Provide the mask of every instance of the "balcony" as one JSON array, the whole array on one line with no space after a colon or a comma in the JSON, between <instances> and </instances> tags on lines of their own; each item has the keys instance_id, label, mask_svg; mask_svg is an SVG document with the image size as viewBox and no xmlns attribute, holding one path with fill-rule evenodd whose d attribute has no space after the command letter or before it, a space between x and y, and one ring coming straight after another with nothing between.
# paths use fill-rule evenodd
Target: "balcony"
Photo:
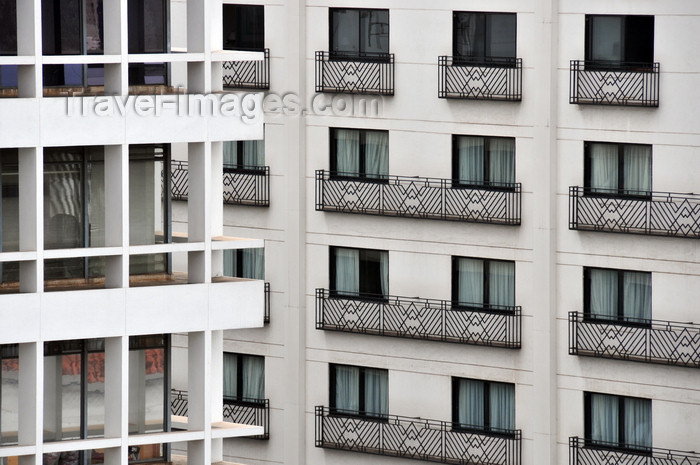
<instances>
[{"instance_id":1,"label":"balcony","mask_svg":"<svg viewBox=\"0 0 700 465\"><path fill-rule=\"evenodd\" d=\"M244 399L240 401L223 400L223 417L224 421L229 423L261 426L264 428L264 434L255 436L248 436L252 439L261 439L265 440L269 439L269 399ZM171 415L182 418L188 416L188 392L171 388Z\"/></svg>"},{"instance_id":2,"label":"balcony","mask_svg":"<svg viewBox=\"0 0 700 465\"><path fill-rule=\"evenodd\" d=\"M595 446L587 444L585 439L577 437L569 437L569 465L662 465L700 465L700 454L693 452L687 452L656 448L646 448L642 451L635 451L627 449L621 449L616 444L607 446L596 442Z\"/></svg>"},{"instance_id":3,"label":"balcony","mask_svg":"<svg viewBox=\"0 0 700 465\"><path fill-rule=\"evenodd\" d=\"M481 308L453 308L451 302L445 301L391 296L361 297L332 295L331 291L323 289L316 289L316 329L373 335L397 337L518 349L521 345L521 307L489 306L481 305Z\"/></svg>"},{"instance_id":4,"label":"balcony","mask_svg":"<svg viewBox=\"0 0 700 465\"><path fill-rule=\"evenodd\" d=\"M418 218L511 225L521 225L521 183L502 183L497 186L471 187L454 186L452 180L447 179L412 177L387 176L380 179L362 179L357 174L341 173L345 176L322 170L316 170L316 210L321 211Z\"/></svg>"},{"instance_id":5,"label":"balcony","mask_svg":"<svg viewBox=\"0 0 700 465\"><path fill-rule=\"evenodd\" d=\"M690 367L700 367L700 325L692 323L683 323L653 320L606 321L600 318L594 319L577 312L569 312L569 354L578 355Z\"/></svg>"},{"instance_id":6,"label":"balcony","mask_svg":"<svg viewBox=\"0 0 700 465\"><path fill-rule=\"evenodd\" d=\"M269 50L267 47L264 51L264 59L261 61L224 61L222 65L223 88L228 88L245 89L266 90L270 88L270 55Z\"/></svg>"},{"instance_id":7,"label":"balcony","mask_svg":"<svg viewBox=\"0 0 700 465\"><path fill-rule=\"evenodd\" d=\"M676 237L700 238L700 195L662 192L645 192L636 197L614 195L590 194L587 188L572 185L569 189L569 229L576 230L614 232Z\"/></svg>"},{"instance_id":8,"label":"balcony","mask_svg":"<svg viewBox=\"0 0 700 465\"><path fill-rule=\"evenodd\" d=\"M447 56L439 56L438 61L439 80L438 87L438 98L467 99L509 101L522 101L522 58L491 58L477 62L466 59Z\"/></svg>"},{"instance_id":9,"label":"balcony","mask_svg":"<svg viewBox=\"0 0 700 465\"><path fill-rule=\"evenodd\" d=\"M224 164L223 181L223 200L225 204L268 207L270 202L269 185L270 171L269 166L251 166L229 165ZM187 200L188 194L188 163L184 161L172 161L171 167L172 200Z\"/></svg>"},{"instance_id":10,"label":"balcony","mask_svg":"<svg viewBox=\"0 0 700 465\"><path fill-rule=\"evenodd\" d=\"M495 432L475 432L452 429L451 422L402 417L390 415L380 420L341 414L335 410L333 415L327 407L316 406L315 447L344 450L434 462L460 464L519 465L521 452L521 430L506 430Z\"/></svg>"},{"instance_id":11,"label":"balcony","mask_svg":"<svg viewBox=\"0 0 700 465\"><path fill-rule=\"evenodd\" d=\"M374 53L361 53L333 52L317 51L315 55L316 92L363 94L394 95L394 54Z\"/></svg>"},{"instance_id":12,"label":"balcony","mask_svg":"<svg viewBox=\"0 0 700 465\"><path fill-rule=\"evenodd\" d=\"M649 107L659 107L659 63L626 63L614 62L610 63L578 60L570 60L570 89L569 104L576 104L615 105Z\"/></svg>"}]
</instances>

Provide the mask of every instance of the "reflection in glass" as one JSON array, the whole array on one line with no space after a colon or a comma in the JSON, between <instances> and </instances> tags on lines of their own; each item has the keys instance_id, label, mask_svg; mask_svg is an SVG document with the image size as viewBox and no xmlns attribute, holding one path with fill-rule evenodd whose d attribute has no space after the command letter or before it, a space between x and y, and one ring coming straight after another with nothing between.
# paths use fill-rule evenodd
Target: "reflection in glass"
<instances>
[{"instance_id":1,"label":"reflection in glass","mask_svg":"<svg viewBox=\"0 0 700 465\"><path fill-rule=\"evenodd\" d=\"M68 439L79 439L81 435L81 370L82 360L81 353L46 356L44 362L44 441L58 441Z\"/></svg>"},{"instance_id":2,"label":"reflection in glass","mask_svg":"<svg viewBox=\"0 0 700 465\"><path fill-rule=\"evenodd\" d=\"M17 344L0 345L0 446L4 445L17 444L18 440L19 414L19 369L18 346Z\"/></svg>"}]
</instances>

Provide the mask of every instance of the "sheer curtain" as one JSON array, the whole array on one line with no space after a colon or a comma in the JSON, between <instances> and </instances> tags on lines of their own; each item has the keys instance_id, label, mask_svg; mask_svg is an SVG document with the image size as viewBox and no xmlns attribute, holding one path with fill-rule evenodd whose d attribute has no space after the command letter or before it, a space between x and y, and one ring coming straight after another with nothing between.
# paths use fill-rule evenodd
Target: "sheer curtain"
<instances>
[{"instance_id":1,"label":"sheer curtain","mask_svg":"<svg viewBox=\"0 0 700 465\"><path fill-rule=\"evenodd\" d=\"M242 378L243 382L242 391L242 397L257 399L264 399L265 394L264 391L264 357L254 356L242 356Z\"/></svg>"},{"instance_id":2,"label":"sheer curtain","mask_svg":"<svg viewBox=\"0 0 700 465\"><path fill-rule=\"evenodd\" d=\"M492 138L489 143L489 165L490 181L498 183L511 183L515 182L515 143L514 139L504 138Z\"/></svg>"},{"instance_id":3,"label":"sheer curtain","mask_svg":"<svg viewBox=\"0 0 700 465\"><path fill-rule=\"evenodd\" d=\"M388 278L389 280L388 271L388 260L389 262L388 252L383 251L379 253L380 261L380 267L381 289L381 293L383 296L387 296L389 291L388 284Z\"/></svg>"},{"instance_id":4,"label":"sheer curtain","mask_svg":"<svg viewBox=\"0 0 700 465\"><path fill-rule=\"evenodd\" d=\"M617 319L618 285L618 276L617 271L601 269L589 269L590 287L590 314L604 318L613 319Z\"/></svg>"},{"instance_id":5,"label":"sheer curtain","mask_svg":"<svg viewBox=\"0 0 700 465\"><path fill-rule=\"evenodd\" d=\"M236 354L224 353L223 364L223 394L224 398L234 398L238 397L237 380L238 357Z\"/></svg>"},{"instance_id":6,"label":"sheer curtain","mask_svg":"<svg viewBox=\"0 0 700 465\"><path fill-rule=\"evenodd\" d=\"M624 189L634 191L629 193L635 194L637 190L646 193L651 191L651 147L639 145L626 145L624 149Z\"/></svg>"},{"instance_id":7,"label":"sheer curtain","mask_svg":"<svg viewBox=\"0 0 700 465\"><path fill-rule=\"evenodd\" d=\"M364 377L365 411L369 414L374 414L377 416L388 415L388 376L385 370L365 368L364 373Z\"/></svg>"},{"instance_id":8,"label":"sheer curtain","mask_svg":"<svg viewBox=\"0 0 700 465\"><path fill-rule=\"evenodd\" d=\"M590 410L591 440L615 443L619 443L619 398L611 395L597 394L590 394Z\"/></svg>"},{"instance_id":9,"label":"sheer curtain","mask_svg":"<svg viewBox=\"0 0 700 465\"><path fill-rule=\"evenodd\" d=\"M475 304L480 305L484 303L483 294L484 287L483 264L482 260L466 258L460 258L458 261L458 292L457 299L460 304Z\"/></svg>"},{"instance_id":10,"label":"sheer curtain","mask_svg":"<svg viewBox=\"0 0 700 465\"><path fill-rule=\"evenodd\" d=\"M624 422L625 440L626 444L631 446L652 447L651 403L650 399L624 398Z\"/></svg>"},{"instance_id":11,"label":"sheer curtain","mask_svg":"<svg viewBox=\"0 0 700 465\"><path fill-rule=\"evenodd\" d=\"M223 250L223 272L224 276L236 277L238 268L237 263L237 250Z\"/></svg>"},{"instance_id":12,"label":"sheer curtain","mask_svg":"<svg viewBox=\"0 0 700 465\"><path fill-rule=\"evenodd\" d=\"M463 379L459 381L457 422L464 427L469 426L480 427L484 427L484 418L485 408L484 401L485 397L484 392L484 381Z\"/></svg>"},{"instance_id":13,"label":"sheer curtain","mask_svg":"<svg viewBox=\"0 0 700 465\"><path fill-rule=\"evenodd\" d=\"M237 141L223 141L223 165L238 165L237 146Z\"/></svg>"},{"instance_id":14,"label":"sheer curtain","mask_svg":"<svg viewBox=\"0 0 700 465\"><path fill-rule=\"evenodd\" d=\"M242 254L243 278L263 280L265 275L264 266L264 248L256 248L252 249L243 249Z\"/></svg>"},{"instance_id":15,"label":"sheer curtain","mask_svg":"<svg viewBox=\"0 0 700 465\"><path fill-rule=\"evenodd\" d=\"M458 176L460 182L484 183L484 137L459 136L457 140L458 168Z\"/></svg>"},{"instance_id":16,"label":"sheer curtain","mask_svg":"<svg viewBox=\"0 0 700 465\"><path fill-rule=\"evenodd\" d=\"M490 421L490 426L494 428L507 429L511 430L514 429L515 420L514 385L503 383L490 383L490 403L489 407Z\"/></svg>"},{"instance_id":17,"label":"sheer curtain","mask_svg":"<svg viewBox=\"0 0 700 465\"><path fill-rule=\"evenodd\" d=\"M625 317L637 319L651 319L651 273L641 272L625 272L623 276L623 312Z\"/></svg>"},{"instance_id":18,"label":"sheer curtain","mask_svg":"<svg viewBox=\"0 0 700 465\"><path fill-rule=\"evenodd\" d=\"M264 166L265 162L265 145L264 140L254 140L250 141L243 141L243 164L246 166Z\"/></svg>"},{"instance_id":19,"label":"sheer curtain","mask_svg":"<svg viewBox=\"0 0 700 465\"><path fill-rule=\"evenodd\" d=\"M388 173L389 154L388 133L384 131L365 131L365 154L366 174L368 177L379 178L386 177Z\"/></svg>"},{"instance_id":20,"label":"sheer curtain","mask_svg":"<svg viewBox=\"0 0 700 465\"><path fill-rule=\"evenodd\" d=\"M590 188L594 191L599 190L604 193L610 193L618 188L618 146L614 144L591 143L589 147L590 153Z\"/></svg>"},{"instance_id":21,"label":"sheer curtain","mask_svg":"<svg viewBox=\"0 0 700 465\"><path fill-rule=\"evenodd\" d=\"M340 365L335 365L335 409L344 410L355 412L359 412L359 368L355 367Z\"/></svg>"},{"instance_id":22,"label":"sheer curtain","mask_svg":"<svg viewBox=\"0 0 700 465\"><path fill-rule=\"evenodd\" d=\"M489 264L489 303L495 305L514 306L514 291L515 287L514 280L514 262L492 261Z\"/></svg>"},{"instance_id":23,"label":"sheer curtain","mask_svg":"<svg viewBox=\"0 0 700 465\"><path fill-rule=\"evenodd\" d=\"M359 295L359 250L355 249L339 248L335 248L335 289L339 295Z\"/></svg>"},{"instance_id":24,"label":"sheer curtain","mask_svg":"<svg viewBox=\"0 0 700 465\"><path fill-rule=\"evenodd\" d=\"M347 174L358 174L360 169L360 136L359 131L346 129L335 129L336 147L336 168L338 173Z\"/></svg>"},{"instance_id":25,"label":"sheer curtain","mask_svg":"<svg viewBox=\"0 0 700 465\"><path fill-rule=\"evenodd\" d=\"M457 25L456 23L457 33L455 39L455 55L459 57L471 57L477 55L476 44L476 19L477 15L472 13L459 13L457 17Z\"/></svg>"}]
</instances>

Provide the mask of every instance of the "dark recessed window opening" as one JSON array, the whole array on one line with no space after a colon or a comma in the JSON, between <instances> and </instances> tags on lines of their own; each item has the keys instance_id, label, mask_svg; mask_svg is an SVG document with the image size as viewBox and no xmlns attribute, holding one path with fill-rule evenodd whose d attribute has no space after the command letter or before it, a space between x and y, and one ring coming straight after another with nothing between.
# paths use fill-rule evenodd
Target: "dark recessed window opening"
<instances>
[{"instance_id":1,"label":"dark recessed window opening","mask_svg":"<svg viewBox=\"0 0 700 465\"><path fill-rule=\"evenodd\" d=\"M223 142L223 166L224 170L233 170L237 171L246 170L258 171L265 166L265 144L264 140L248 140L244 141L227 141Z\"/></svg>"},{"instance_id":2,"label":"dark recessed window opening","mask_svg":"<svg viewBox=\"0 0 700 465\"><path fill-rule=\"evenodd\" d=\"M264 6L260 5L239 5L223 4L223 46L224 50L234 50L263 51L265 47L264 22Z\"/></svg>"},{"instance_id":3,"label":"dark recessed window opening","mask_svg":"<svg viewBox=\"0 0 700 465\"><path fill-rule=\"evenodd\" d=\"M452 170L453 187L488 187L496 189L514 189L515 177L515 139L511 138L454 135L452 142L453 149Z\"/></svg>"},{"instance_id":4,"label":"dark recessed window opening","mask_svg":"<svg viewBox=\"0 0 700 465\"><path fill-rule=\"evenodd\" d=\"M498 64L514 64L516 56L516 13L464 12L453 12L453 54L455 63Z\"/></svg>"},{"instance_id":5,"label":"dark recessed window opening","mask_svg":"<svg viewBox=\"0 0 700 465\"><path fill-rule=\"evenodd\" d=\"M265 360L263 356L259 356L230 353L224 353L223 370L223 393L224 401L237 402L250 402L261 401L265 399Z\"/></svg>"},{"instance_id":6,"label":"dark recessed window opening","mask_svg":"<svg viewBox=\"0 0 700 465\"><path fill-rule=\"evenodd\" d=\"M345 365L331 364L329 368L330 380L330 390L329 394L331 414L356 415L377 418L386 418L388 414L388 370Z\"/></svg>"},{"instance_id":7,"label":"dark recessed window opening","mask_svg":"<svg viewBox=\"0 0 700 465\"><path fill-rule=\"evenodd\" d=\"M168 53L168 2L164 0L128 0L128 49L130 54L149 53ZM168 85L168 67L166 63L129 63L129 85Z\"/></svg>"},{"instance_id":8,"label":"dark recessed window opening","mask_svg":"<svg viewBox=\"0 0 700 465\"><path fill-rule=\"evenodd\" d=\"M590 319L610 320L629 323L648 324L651 317L652 274L648 272L643 272L597 268L584 268L584 316Z\"/></svg>"},{"instance_id":9,"label":"dark recessed window opening","mask_svg":"<svg viewBox=\"0 0 700 465\"><path fill-rule=\"evenodd\" d=\"M515 305L515 263L511 261L494 260L475 258L452 257L452 297L453 305L461 307L473 307L479 309L507 310Z\"/></svg>"},{"instance_id":10,"label":"dark recessed window opening","mask_svg":"<svg viewBox=\"0 0 700 465\"><path fill-rule=\"evenodd\" d=\"M588 444L594 446L628 449L645 451L652 447L652 421L651 400L640 398L585 392L584 396L585 410L585 439Z\"/></svg>"},{"instance_id":11,"label":"dark recessed window opening","mask_svg":"<svg viewBox=\"0 0 700 465\"><path fill-rule=\"evenodd\" d=\"M587 67L596 65L606 67L627 66L645 68L650 68L654 60L654 16L626 15L586 15L585 58L587 62Z\"/></svg>"},{"instance_id":12,"label":"dark recessed window opening","mask_svg":"<svg viewBox=\"0 0 700 465\"><path fill-rule=\"evenodd\" d=\"M650 145L603 143L595 142L586 142L584 146L585 158L584 172L585 182L585 193L589 195L614 196L651 197L652 179L652 149Z\"/></svg>"},{"instance_id":13,"label":"dark recessed window opening","mask_svg":"<svg viewBox=\"0 0 700 465\"><path fill-rule=\"evenodd\" d=\"M380 250L350 248L340 247L330 247L330 291L336 296L375 298L385 298L388 294L388 252Z\"/></svg>"},{"instance_id":14,"label":"dark recessed window opening","mask_svg":"<svg viewBox=\"0 0 700 465\"><path fill-rule=\"evenodd\" d=\"M459 429L506 434L510 433L515 427L515 393L514 384L459 378L452 378L452 415L453 427Z\"/></svg>"},{"instance_id":15,"label":"dark recessed window opening","mask_svg":"<svg viewBox=\"0 0 700 465\"><path fill-rule=\"evenodd\" d=\"M250 249L224 250L224 275L227 276L250 279L265 280L264 252L265 248L254 248Z\"/></svg>"},{"instance_id":16,"label":"dark recessed window opening","mask_svg":"<svg viewBox=\"0 0 700 465\"><path fill-rule=\"evenodd\" d=\"M362 9L330 8L330 44L331 58L360 58L378 60L389 60L389 10L383 9Z\"/></svg>"},{"instance_id":17,"label":"dark recessed window opening","mask_svg":"<svg viewBox=\"0 0 700 465\"><path fill-rule=\"evenodd\" d=\"M389 142L388 131L383 131L356 129L331 128L330 166L332 175L346 177L355 177L369 179L384 179L388 176L389 154Z\"/></svg>"}]
</instances>

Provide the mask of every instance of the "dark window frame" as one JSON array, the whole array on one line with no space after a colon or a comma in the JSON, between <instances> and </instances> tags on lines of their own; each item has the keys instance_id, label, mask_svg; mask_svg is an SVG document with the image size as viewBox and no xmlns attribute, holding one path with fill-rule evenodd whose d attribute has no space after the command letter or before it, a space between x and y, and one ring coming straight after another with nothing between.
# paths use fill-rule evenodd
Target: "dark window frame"
<instances>
[{"instance_id":1,"label":"dark window frame","mask_svg":"<svg viewBox=\"0 0 700 465\"><path fill-rule=\"evenodd\" d=\"M625 438L624 428L625 430L625 412L624 399L628 398L637 399L642 399L651 401L651 399L640 398L632 396L626 396L596 392L584 391L584 442L586 447L593 448L619 450L628 453L640 455L651 455L651 447L641 446L636 446L626 443L624 439L617 444L611 443L604 443L591 439L592 430L591 397L592 394L599 395L604 395L618 398L618 438Z\"/></svg>"},{"instance_id":2,"label":"dark window frame","mask_svg":"<svg viewBox=\"0 0 700 465\"><path fill-rule=\"evenodd\" d=\"M515 67L517 58L517 13L501 12L467 11L453 11L452 32L452 40L453 66L472 66ZM458 17L462 15L480 15L483 22L483 38L484 48L483 55L476 55L468 56L459 54L457 49L458 37ZM513 31L513 36L515 49L512 56L496 56L486 49L490 42L492 35L487 17L495 15L510 15L515 17L515 25Z\"/></svg>"},{"instance_id":3,"label":"dark window frame","mask_svg":"<svg viewBox=\"0 0 700 465\"><path fill-rule=\"evenodd\" d=\"M367 269L370 267L371 260L365 259L363 264L363 254L376 253L387 253L387 259L388 261L388 251L380 249L372 249L342 246L329 246L329 294L331 298L339 298L349 300L359 300L388 301L388 294L383 294L368 292L362 289L363 281L362 277L368 273ZM359 262L360 289L356 295L351 295L344 291L338 291L336 284L336 275L335 250L340 248L358 250L360 255ZM379 280L378 286L373 286L381 289L381 267L377 261L378 271L373 272ZM389 263L387 262L387 276L389 272ZM389 287L388 281L386 286Z\"/></svg>"},{"instance_id":4,"label":"dark window frame","mask_svg":"<svg viewBox=\"0 0 700 465\"><path fill-rule=\"evenodd\" d=\"M513 293L515 297L516 293L515 268L515 261L509 260L494 259L479 257L451 256L452 268L452 281L451 285L452 297L451 307L455 309L460 310L478 311L484 313L513 314L513 311L495 308L491 308L490 297L490 263L495 262L512 263L514 272ZM483 264L482 272L483 280L483 289L484 303L480 306L463 305L458 299L459 291L459 270L458 263L459 259L466 259L481 260Z\"/></svg>"},{"instance_id":5,"label":"dark window frame","mask_svg":"<svg viewBox=\"0 0 700 465\"><path fill-rule=\"evenodd\" d=\"M628 15L612 14L608 15L598 14L587 14L585 17L585 56L586 68L590 70L604 70L627 69L635 71L645 71L649 72L653 71L655 33L655 15ZM593 50L593 31L595 18L600 17L613 17L622 19L621 42L621 46L625 49L620 53L623 55L620 60L595 60L592 58ZM639 34L628 33L628 29L634 27L633 25L628 26L629 19L646 20L651 19L651 31L646 31L649 36L648 40L650 41L651 49L646 51L651 55L651 60L636 61L628 59L628 52L626 42L634 37L639 37ZM639 45L640 40L636 40L634 45Z\"/></svg>"},{"instance_id":6,"label":"dark window frame","mask_svg":"<svg viewBox=\"0 0 700 465\"><path fill-rule=\"evenodd\" d=\"M490 389L492 384L512 385L515 387L514 383L508 383L470 378L452 377L452 430L462 432L467 432L481 434L486 434L492 436L507 437L512 438L515 434L507 433L499 429L494 430L490 423ZM484 383L484 397L483 401L484 405L484 421L485 425L482 428L475 425L463 425L458 421L459 413L459 385L462 380L477 381Z\"/></svg>"},{"instance_id":7,"label":"dark window frame","mask_svg":"<svg viewBox=\"0 0 700 465\"><path fill-rule=\"evenodd\" d=\"M367 412L365 406L365 372L367 369L380 370L387 373L387 400L388 398L388 369L343 364L329 363L329 405L330 415L348 417L359 417L370 421L387 422L389 414L383 414L375 412ZM345 366L359 369L359 374L358 381L359 385L358 392L358 412L342 411L338 411L336 406L337 402L335 394L336 390L336 373L335 371L337 366ZM387 404L387 412L389 410Z\"/></svg>"},{"instance_id":8,"label":"dark window frame","mask_svg":"<svg viewBox=\"0 0 700 465\"><path fill-rule=\"evenodd\" d=\"M490 180L491 175L490 170L490 156L491 152L490 145L493 140L498 139L506 139L513 140L515 150L515 137L487 136L456 134L452 134L452 188L460 188L511 192L515 192L516 189L515 185L511 186L506 186L494 184ZM459 153L457 141L463 137L481 137L484 141L484 151L483 155L484 159L484 181L481 183L465 182L459 179ZM513 156L514 158L513 169L514 167L513 179L516 179L516 155L514 150Z\"/></svg>"},{"instance_id":9,"label":"dark window frame","mask_svg":"<svg viewBox=\"0 0 700 465\"><path fill-rule=\"evenodd\" d=\"M624 274L628 272L637 273L645 273L652 276L651 272L621 269L594 267L583 267L584 301L584 308L583 315L584 321L635 327L651 327L651 320L632 320L624 315ZM591 314L591 283L590 270L598 270L613 271L617 273L617 291L618 295L617 304L617 314L615 319L600 318L596 317ZM653 283L652 285L652 293L653 291Z\"/></svg>"},{"instance_id":10,"label":"dark window frame","mask_svg":"<svg viewBox=\"0 0 700 465\"><path fill-rule=\"evenodd\" d=\"M7 13L0 15L2 19L1 25L3 26L1 29L4 36L9 39L8 42L3 43L4 47L0 51L0 56L17 56L18 52L17 47L18 38L17 19L17 1L23 1L21 0L11 0L3 5L9 6Z\"/></svg>"},{"instance_id":11,"label":"dark window frame","mask_svg":"<svg viewBox=\"0 0 700 465\"><path fill-rule=\"evenodd\" d=\"M128 0L127 5L127 17L128 21L127 40L127 50L129 54L147 54L170 53L171 47L171 32L170 1L163 0L162 12L163 16L163 50L159 51L145 51L145 38L146 32L143 12L144 8L144 0ZM171 71L171 64L169 63L129 63L128 70L128 82L129 86L169 86ZM147 76L163 76L163 82L149 84L145 82ZM131 15L128 10L133 6L141 11L141 15L136 15L137 21L131 21ZM132 34L137 39L137 43L131 42ZM148 73L149 68L158 72ZM136 31L132 33L132 28L136 28Z\"/></svg>"},{"instance_id":12,"label":"dark window frame","mask_svg":"<svg viewBox=\"0 0 700 465\"><path fill-rule=\"evenodd\" d=\"M244 143L249 141L237 140L239 141L233 141L236 145L236 162L233 164L224 164L223 169L224 173L237 173L265 175L265 165L253 166L244 164ZM259 139L257 142L261 142Z\"/></svg>"},{"instance_id":13,"label":"dark window frame","mask_svg":"<svg viewBox=\"0 0 700 465\"><path fill-rule=\"evenodd\" d=\"M625 147L632 146L640 146L649 147L651 155L649 168L652 177L651 181L653 184L653 146L649 144L618 143L613 142L584 141L584 188L583 192L585 196L611 198L651 200L653 190L645 192L641 191L627 191L625 187L624 171L625 159ZM591 177L592 173L591 168L593 156L591 149L591 144L601 144L617 146L618 152L618 185L617 192L602 192L594 190L591 186Z\"/></svg>"},{"instance_id":14,"label":"dark window frame","mask_svg":"<svg viewBox=\"0 0 700 465\"><path fill-rule=\"evenodd\" d=\"M330 175L331 179L354 180L365 182L384 183L388 183L388 174L384 175L368 175L367 170L366 136L368 132L382 133L386 133L387 137L387 148L389 151L389 130L383 130L336 127L330 127ZM340 174L337 169L338 160L337 157L337 136L336 134L338 130L343 130L358 131L360 140L358 157L359 159L359 171L356 176Z\"/></svg>"},{"instance_id":15,"label":"dark window frame","mask_svg":"<svg viewBox=\"0 0 700 465\"><path fill-rule=\"evenodd\" d=\"M265 375L265 356L239 353L235 352L224 352L224 358L227 354L236 356L236 364L237 368L236 373L236 392L239 393L235 397L223 395L223 403L228 404L258 406L265 403L265 397L254 401L250 398L243 397L240 393L242 393L244 380L243 379L243 358L257 358L263 360L263 380Z\"/></svg>"},{"instance_id":16,"label":"dark window frame","mask_svg":"<svg viewBox=\"0 0 700 465\"><path fill-rule=\"evenodd\" d=\"M362 31L362 14L371 11L386 11L388 19L387 23L390 31L390 9L386 8L353 8L329 7L329 59L339 61L357 61L368 62L389 63L391 46L390 37L390 33L387 33L387 52L368 52L362 49L367 46L363 44ZM358 43L358 52L350 51L335 50L333 44L333 39L334 35L333 31L334 27L333 12L338 10L353 11L358 11L358 33L357 37Z\"/></svg>"},{"instance_id":17,"label":"dark window frame","mask_svg":"<svg viewBox=\"0 0 700 465\"><path fill-rule=\"evenodd\" d=\"M224 50L257 51L264 51L265 47L265 20L264 5L234 4L222 4L222 20L224 23L223 30L224 34L222 46ZM255 40L247 39L251 42L261 41L260 46L245 47L247 46L226 45L226 30L227 32L226 21L227 18L234 18L235 22L234 28L238 26L242 23L248 23L252 22L251 17L255 18L259 14L262 22L261 26L261 37L254 37ZM247 35L237 29L235 43L246 42L246 40L239 40ZM256 13L251 13L254 9Z\"/></svg>"}]
</instances>

